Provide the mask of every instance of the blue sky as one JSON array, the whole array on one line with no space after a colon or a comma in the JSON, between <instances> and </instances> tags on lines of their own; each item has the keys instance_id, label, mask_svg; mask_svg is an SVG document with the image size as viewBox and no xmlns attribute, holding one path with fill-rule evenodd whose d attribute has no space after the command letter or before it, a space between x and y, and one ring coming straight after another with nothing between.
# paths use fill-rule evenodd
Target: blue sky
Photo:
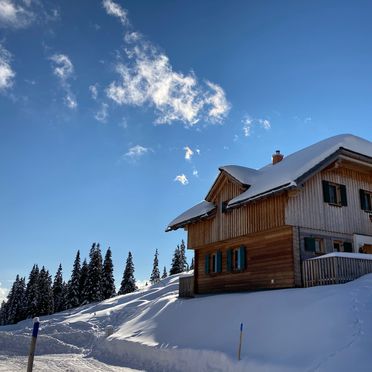
<instances>
[{"instance_id":1,"label":"blue sky","mask_svg":"<svg viewBox=\"0 0 372 372\"><path fill-rule=\"evenodd\" d=\"M156 1L151 0L55 2L36 0L0 0L0 253L0 298L18 273L27 276L33 264L45 265L54 274L60 261L68 280L76 250L87 256L92 242L100 242L104 252L111 245L118 286L129 249L133 253L137 280L144 280L150 276L154 250L160 250L160 265L169 267L174 247L187 235L182 231L164 233L167 223L186 209L203 199L217 174L218 166L232 164L260 167L268 163L276 148L286 155L327 137L342 133L352 133L371 140L372 98L372 25L369 18L372 10L371 2L305 1Z\"/></svg>"}]
</instances>

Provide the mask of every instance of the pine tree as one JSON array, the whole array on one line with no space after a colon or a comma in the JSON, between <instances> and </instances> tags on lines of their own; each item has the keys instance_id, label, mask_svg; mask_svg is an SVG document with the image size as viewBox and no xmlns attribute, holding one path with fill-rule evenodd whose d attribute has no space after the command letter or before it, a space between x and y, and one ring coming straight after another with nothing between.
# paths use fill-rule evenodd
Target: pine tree
<instances>
[{"instance_id":1,"label":"pine tree","mask_svg":"<svg viewBox=\"0 0 372 372\"><path fill-rule=\"evenodd\" d=\"M87 284L89 267L86 259L85 258L81 267L81 272L79 284L80 301L80 305L82 305L88 303Z\"/></svg>"},{"instance_id":2,"label":"pine tree","mask_svg":"<svg viewBox=\"0 0 372 372\"><path fill-rule=\"evenodd\" d=\"M103 271L102 280L102 293L103 299L107 299L113 297L115 294L115 286L113 272L113 268L112 255L110 247L109 247L106 252L102 270Z\"/></svg>"},{"instance_id":3,"label":"pine tree","mask_svg":"<svg viewBox=\"0 0 372 372\"><path fill-rule=\"evenodd\" d=\"M161 278L164 279L167 277L167 271L165 265L164 268L163 273Z\"/></svg>"},{"instance_id":4,"label":"pine tree","mask_svg":"<svg viewBox=\"0 0 372 372\"><path fill-rule=\"evenodd\" d=\"M38 315L48 315L53 313L54 305L52 285L52 279L50 274L48 270L43 266L39 273L38 282L38 299L37 303L38 311Z\"/></svg>"},{"instance_id":5,"label":"pine tree","mask_svg":"<svg viewBox=\"0 0 372 372\"><path fill-rule=\"evenodd\" d=\"M25 278L20 278L18 274L7 297L5 324L14 324L25 318L26 311L25 292Z\"/></svg>"},{"instance_id":6,"label":"pine tree","mask_svg":"<svg viewBox=\"0 0 372 372\"><path fill-rule=\"evenodd\" d=\"M80 252L78 249L75 259L71 276L71 278L68 283L67 289L67 293L66 308L68 309L76 307L80 305L80 279L81 272L80 259Z\"/></svg>"},{"instance_id":7,"label":"pine tree","mask_svg":"<svg viewBox=\"0 0 372 372\"><path fill-rule=\"evenodd\" d=\"M89 303L92 302L100 301L103 299L102 288L102 257L100 247L100 245L93 243L90 253L90 259L88 267L87 293L87 299Z\"/></svg>"},{"instance_id":8,"label":"pine tree","mask_svg":"<svg viewBox=\"0 0 372 372\"><path fill-rule=\"evenodd\" d=\"M160 280L160 274L158 266L159 265L158 260L158 250L156 249L154 257L153 265L153 269L151 274L150 281L151 284L155 284L159 282Z\"/></svg>"},{"instance_id":9,"label":"pine tree","mask_svg":"<svg viewBox=\"0 0 372 372\"><path fill-rule=\"evenodd\" d=\"M190 266L190 270L194 270L194 258L192 258Z\"/></svg>"},{"instance_id":10,"label":"pine tree","mask_svg":"<svg viewBox=\"0 0 372 372\"><path fill-rule=\"evenodd\" d=\"M182 270L181 272L188 271L188 266L186 256L186 248L184 240L182 238L180 248L180 266Z\"/></svg>"},{"instance_id":11,"label":"pine tree","mask_svg":"<svg viewBox=\"0 0 372 372\"><path fill-rule=\"evenodd\" d=\"M3 300L0 307L0 326L6 325L7 323L7 303Z\"/></svg>"},{"instance_id":12,"label":"pine tree","mask_svg":"<svg viewBox=\"0 0 372 372\"><path fill-rule=\"evenodd\" d=\"M135 283L134 272L134 267L133 260L131 252L129 252L128 255L126 262L125 270L124 271L120 289L118 293L120 295L129 293L134 292L137 288L137 287Z\"/></svg>"},{"instance_id":13,"label":"pine tree","mask_svg":"<svg viewBox=\"0 0 372 372\"><path fill-rule=\"evenodd\" d=\"M38 265L35 264L32 269L29 275L28 283L27 283L25 296L26 298L26 317L30 317L32 318L38 315L38 303L37 305L39 295L38 293L39 289L38 285L39 279L39 270Z\"/></svg>"},{"instance_id":14,"label":"pine tree","mask_svg":"<svg viewBox=\"0 0 372 372\"><path fill-rule=\"evenodd\" d=\"M181 258L181 254L179 245L177 245L177 247L175 250L172 260L171 268L169 272L169 275L172 275L180 273L183 271L182 263Z\"/></svg>"},{"instance_id":15,"label":"pine tree","mask_svg":"<svg viewBox=\"0 0 372 372\"><path fill-rule=\"evenodd\" d=\"M53 291L54 308L54 312L59 312L63 310L64 310L63 288L62 267L62 265L60 264L56 273L54 280L52 289Z\"/></svg>"}]
</instances>

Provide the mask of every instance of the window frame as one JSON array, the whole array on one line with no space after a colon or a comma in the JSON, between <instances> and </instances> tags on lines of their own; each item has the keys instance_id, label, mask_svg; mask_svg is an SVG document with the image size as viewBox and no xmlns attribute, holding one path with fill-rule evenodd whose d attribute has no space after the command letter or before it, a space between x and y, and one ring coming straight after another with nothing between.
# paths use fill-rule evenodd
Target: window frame
<instances>
[{"instance_id":1,"label":"window frame","mask_svg":"<svg viewBox=\"0 0 372 372\"><path fill-rule=\"evenodd\" d=\"M360 189L360 199L361 209L364 211L368 213L371 213L372 211L372 192L367 190Z\"/></svg>"},{"instance_id":2,"label":"window frame","mask_svg":"<svg viewBox=\"0 0 372 372\"><path fill-rule=\"evenodd\" d=\"M340 207L347 206L347 195L346 186L342 184L337 183L330 181L322 180L323 196L323 201L329 204L329 205L336 206Z\"/></svg>"}]
</instances>

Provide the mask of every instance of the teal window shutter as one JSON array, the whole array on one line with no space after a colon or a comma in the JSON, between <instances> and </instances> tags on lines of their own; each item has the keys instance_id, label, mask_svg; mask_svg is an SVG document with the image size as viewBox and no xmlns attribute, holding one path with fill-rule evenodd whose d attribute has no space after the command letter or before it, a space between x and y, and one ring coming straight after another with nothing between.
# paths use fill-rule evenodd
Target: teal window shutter
<instances>
[{"instance_id":1,"label":"teal window shutter","mask_svg":"<svg viewBox=\"0 0 372 372\"><path fill-rule=\"evenodd\" d=\"M343 244L344 250L344 252L348 252L352 253L352 243L348 242L344 242Z\"/></svg>"},{"instance_id":2,"label":"teal window shutter","mask_svg":"<svg viewBox=\"0 0 372 372\"><path fill-rule=\"evenodd\" d=\"M239 251L239 257L240 255L239 264L239 268L240 270L244 270L246 267L246 250L245 246L240 246Z\"/></svg>"},{"instance_id":3,"label":"teal window shutter","mask_svg":"<svg viewBox=\"0 0 372 372\"><path fill-rule=\"evenodd\" d=\"M208 254L206 255L205 256L205 273L208 274L210 273L210 255Z\"/></svg>"},{"instance_id":4,"label":"teal window shutter","mask_svg":"<svg viewBox=\"0 0 372 372\"><path fill-rule=\"evenodd\" d=\"M220 273L222 272L222 253L223 252L219 251L217 253L217 272Z\"/></svg>"},{"instance_id":5,"label":"teal window shutter","mask_svg":"<svg viewBox=\"0 0 372 372\"><path fill-rule=\"evenodd\" d=\"M329 183L328 181L322 180L323 196L324 202L325 202L329 203L330 201Z\"/></svg>"},{"instance_id":6,"label":"teal window shutter","mask_svg":"<svg viewBox=\"0 0 372 372\"><path fill-rule=\"evenodd\" d=\"M230 272L232 271L232 261L233 251L232 249L228 249L227 252L227 271Z\"/></svg>"},{"instance_id":7,"label":"teal window shutter","mask_svg":"<svg viewBox=\"0 0 372 372\"><path fill-rule=\"evenodd\" d=\"M359 191L360 197L360 201L361 209L363 210L367 210L365 194L365 191L361 189Z\"/></svg>"},{"instance_id":8,"label":"teal window shutter","mask_svg":"<svg viewBox=\"0 0 372 372\"><path fill-rule=\"evenodd\" d=\"M305 246L305 250L311 252L315 252L315 240L314 238L306 237L304 238Z\"/></svg>"},{"instance_id":9,"label":"teal window shutter","mask_svg":"<svg viewBox=\"0 0 372 372\"><path fill-rule=\"evenodd\" d=\"M342 207L343 206L347 206L347 201L346 186L344 185L340 185L341 202Z\"/></svg>"}]
</instances>

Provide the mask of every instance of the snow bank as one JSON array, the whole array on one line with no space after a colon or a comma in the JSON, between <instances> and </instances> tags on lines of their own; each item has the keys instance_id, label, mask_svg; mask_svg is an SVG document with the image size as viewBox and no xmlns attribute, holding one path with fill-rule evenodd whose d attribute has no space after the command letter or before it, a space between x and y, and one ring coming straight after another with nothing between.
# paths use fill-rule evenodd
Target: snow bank
<instances>
[{"instance_id":1,"label":"snow bank","mask_svg":"<svg viewBox=\"0 0 372 372\"><path fill-rule=\"evenodd\" d=\"M41 318L40 336L50 339L49 347L41 337L38 342L36 360L40 354L65 354L70 356L76 352L99 361L104 365L126 367L150 371L253 371L257 372L296 371L369 371L372 364L372 287L372 275L368 275L355 281L342 285L246 293L225 294L184 299L178 299L178 276L171 276L158 284L132 294L120 296L71 311ZM0 353L9 359L9 355L26 355L32 321L25 321L14 326L0 327ZM242 360L238 362L236 357L239 338L239 326L242 321L244 325ZM114 333L108 337L104 336L106 325L112 325ZM0 357L0 371L2 366Z\"/></svg>"}]
</instances>

